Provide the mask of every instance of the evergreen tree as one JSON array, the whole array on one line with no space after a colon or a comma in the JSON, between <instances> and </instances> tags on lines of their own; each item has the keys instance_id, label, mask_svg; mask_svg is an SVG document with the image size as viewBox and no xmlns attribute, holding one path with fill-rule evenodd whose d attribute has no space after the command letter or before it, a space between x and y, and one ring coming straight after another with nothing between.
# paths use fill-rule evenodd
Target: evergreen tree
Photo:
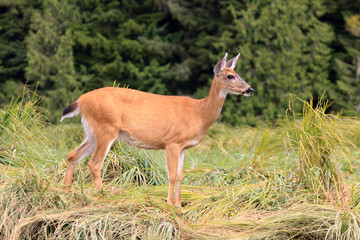
<instances>
[{"instance_id":1,"label":"evergreen tree","mask_svg":"<svg viewBox=\"0 0 360 240\"><path fill-rule=\"evenodd\" d=\"M331 91L335 86L328 79L330 55L331 51L330 44L333 38L333 32L329 26L318 19L326 12L322 2L310 0L295 1L287 2L279 0L273 1L208 1L196 1L187 1L167 2L166 6L170 15L167 20L172 24L171 32L165 37L175 43L180 43L189 54L183 56L183 62L187 62L190 67L189 85L193 86L191 93L195 92L194 96L203 97L207 94L212 76L213 63L222 57L225 52L232 54L241 53L238 68L244 79L250 83L255 89L255 95L248 99L240 98L241 104L236 104L232 101L226 101L223 113L222 120L233 124L242 123L253 124L260 120L270 122L285 114L289 99L287 96L290 92L304 99L321 96L325 90Z\"/></svg>"},{"instance_id":2,"label":"evergreen tree","mask_svg":"<svg viewBox=\"0 0 360 240\"><path fill-rule=\"evenodd\" d=\"M360 112L360 81L359 77L360 73L360 39L347 39L345 38L341 41L345 49L345 54L337 54L334 58L334 68L336 75L336 89L332 92L331 92L336 104L340 106L339 108L343 109L347 111L347 115L354 111Z\"/></svg>"},{"instance_id":3,"label":"evergreen tree","mask_svg":"<svg viewBox=\"0 0 360 240\"><path fill-rule=\"evenodd\" d=\"M360 73L360 15L358 14L360 11L360 0L345 0L343 1L327 1L327 13L324 18L333 28L336 34L336 37L333 42L332 67L330 78L336 84L336 88L330 92L331 97L335 100L334 106L336 110L345 110L347 115L354 114L355 111L360 113L360 83L359 79Z\"/></svg>"},{"instance_id":4,"label":"evergreen tree","mask_svg":"<svg viewBox=\"0 0 360 240\"><path fill-rule=\"evenodd\" d=\"M75 34L75 64L77 69L92 75L92 77L84 87L87 91L99 87L112 85L115 80L122 85L126 84L133 88L164 94L170 94L167 80L171 63L167 60L170 53L176 51L177 47L163 40L158 36L161 29L157 28L157 24L164 16L164 12L154 12L154 1L145 1L141 4L131 1L120 1L96 2L87 1L89 2L78 1L78 5L80 9L83 24L76 29Z\"/></svg>"},{"instance_id":5,"label":"evergreen tree","mask_svg":"<svg viewBox=\"0 0 360 240\"><path fill-rule=\"evenodd\" d=\"M71 26L76 20L77 12L75 6L68 1L52 0L44 0L42 3L42 10L35 10L32 16L30 30L27 40L27 56L28 64L26 68L26 76L30 83L34 84L39 83L38 91L42 96L43 105L48 109L53 110L61 110L69 101L74 100L73 94L76 90L77 83L75 73L73 58L73 36ZM59 112L53 116L56 117L61 113Z\"/></svg>"},{"instance_id":6,"label":"evergreen tree","mask_svg":"<svg viewBox=\"0 0 360 240\"><path fill-rule=\"evenodd\" d=\"M221 120L233 124L244 123L253 125L260 120L270 122L282 117L289 104L288 94L292 93L304 99L321 96L326 89L326 97L336 100L331 110L339 110L360 111L359 60L359 32L358 28L360 0L329 1L301 0L296 1L270 0L259 1L213 0L181 0L177 1L153 0L136 1L132 0L82 1L56 0L0 1L0 102L6 102L20 91L25 81L34 86L39 83L38 93L42 96L43 106L51 112L57 111L53 119L58 116L63 108L83 93L100 87L113 85L114 81L131 88L162 94L191 95L196 98L205 97L209 89L214 64L227 52L230 56L241 52L237 71L256 91L251 98L240 98L240 103L226 100Z\"/></svg>"},{"instance_id":7,"label":"evergreen tree","mask_svg":"<svg viewBox=\"0 0 360 240\"><path fill-rule=\"evenodd\" d=\"M331 51L330 44L333 39L333 31L329 26L318 19L326 12L321 1L310 0L290 1L274 0L276 1L249 1L241 10L235 9L230 5L227 12L232 15L232 23L227 29L229 34L227 46L231 52L239 52L243 55L239 58L240 70L244 78L255 90L254 96L248 99L241 98L239 106L235 107L233 102L229 101L225 104L223 119L228 122L253 124L259 119L270 122L284 115L289 103L288 93L293 93L297 96L307 100L311 95L315 98L322 95L325 90L330 91L335 87L328 79L330 55Z\"/></svg>"},{"instance_id":8,"label":"evergreen tree","mask_svg":"<svg viewBox=\"0 0 360 240\"><path fill-rule=\"evenodd\" d=\"M24 74L24 70L26 66L26 45L25 38L29 28L31 15L33 10L33 7L36 6L36 1L31 1L21 0L15 1L9 0L0 1L0 78L0 106L7 104L13 97L21 96L23 86L26 81Z\"/></svg>"}]
</instances>

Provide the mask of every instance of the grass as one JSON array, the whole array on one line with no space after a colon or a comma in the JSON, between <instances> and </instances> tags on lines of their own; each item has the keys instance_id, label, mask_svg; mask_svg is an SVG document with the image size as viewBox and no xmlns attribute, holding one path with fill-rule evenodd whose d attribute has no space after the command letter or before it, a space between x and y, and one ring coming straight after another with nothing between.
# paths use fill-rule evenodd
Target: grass
<instances>
[{"instance_id":1,"label":"grass","mask_svg":"<svg viewBox=\"0 0 360 240\"><path fill-rule=\"evenodd\" d=\"M105 161L102 170L105 192L96 192L85 160L79 164L75 172L73 187L70 192L62 191L62 181L65 170L66 154L81 143L83 133L79 123L69 123L55 126L47 123L36 104L36 96L26 93L22 99L15 101L0 111L0 239L360 239L359 217L360 199L359 171L360 121L356 118L347 118L326 113L328 102L320 101L315 107L312 101L294 100L305 107L302 113L291 113L288 119L271 128L262 125L255 128L245 127L229 127L218 123L211 127L207 136L198 147L187 150L185 157L185 174L182 190L182 209L172 208L166 204L167 190L167 174L163 151L148 151L117 144L112 148Z\"/></svg>"}]
</instances>

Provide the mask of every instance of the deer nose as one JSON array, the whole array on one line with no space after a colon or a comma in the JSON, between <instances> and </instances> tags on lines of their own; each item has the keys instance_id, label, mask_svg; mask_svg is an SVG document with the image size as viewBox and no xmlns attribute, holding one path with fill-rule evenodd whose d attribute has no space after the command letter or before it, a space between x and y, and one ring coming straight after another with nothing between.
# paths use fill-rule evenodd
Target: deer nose
<instances>
[{"instance_id":1,"label":"deer nose","mask_svg":"<svg viewBox=\"0 0 360 240\"><path fill-rule=\"evenodd\" d=\"M252 94L254 91L254 89L250 87L244 92L247 94L252 95Z\"/></svg>"}]
</instances>

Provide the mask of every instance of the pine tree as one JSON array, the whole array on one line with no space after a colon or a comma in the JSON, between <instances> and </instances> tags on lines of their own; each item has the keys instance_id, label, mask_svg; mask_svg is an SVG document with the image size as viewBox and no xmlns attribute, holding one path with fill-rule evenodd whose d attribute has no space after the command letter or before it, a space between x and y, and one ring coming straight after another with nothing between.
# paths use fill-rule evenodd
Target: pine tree
<instances>
[{"instance_id":1,"label":"pine tree","mask_svg":"<svg viewBox=\"0 0 360 240\"><path fill-rule=\"evenodd\" d=\"M77 13L75 6L68 1L52 0L44 0L42 3L42 8L34 11L31 21L30 31L27 40L27 45L28 49L27 54L28 65L25 69L27 78L31 84L39 84L38 92L42 95L42 101L44 106L50 110L59 110L53 117L57 117L60 113L61 109L72 100L74 92L76 92L77 86L73 58L73 36L71 26L76 20Z\"/></svg>"},{"instance_id":2,"label":"pine tree","mask_svg":"<svg viewBox=\"0 0 360 240\"><path fill-rule=\"evenodd\" d=\"M170 94L168 86L169 70L172 64L168 62L169 50L172 52L176 51L176 47L159 38L159 30L156 25L165 15L165 13L154 11L154 5L153 1L146 1L141 4L131 1L120 1L97 2L98 3L78 1L77 3L80 9L82 21L85 22L75 30L75 63L76 69L81 69L92 76L84 87L87 91L104 86L111 86L115 80L122 85L126 85L141 90L164 94ZM174 69L180 70L175 65Z\"/></svg>"},{"instance_id":3,"label":"pine tree","mask_svg":"<svg viewBox=\"0 0 360 240\"><path fill-rule=\"evenodd\" d=\"M23 83L27 82L34 86L39 83L38 93L42 96L43 106L52 112L56 111L55 118L64 107L83 93L100 87L113 85L114 81L131 88L162 94L191 95L196 98L206 97L213 75L212 70L215 63L228 52L230 56L241 53L236 71L255 89L255 95L250 98L240 98L240 103L235 104L233 95L225 104L221 120L233 124L245 123L255 125L259 120L270 123L283 116L288 106L290 92L304 99L323 95L336 101L331 110L345 109L351 111L359 109L360 88L359 83L359 45L357 24L359 9L359 0L328 1L300 0L296 1L268 0L261 1L211 0L181 0L177 1L153 0L136 1L130 0L87 1L51 0L11 1L5 0L0 3L0 101L7 101L20 90Z\"/></svg>"},{"instance_id":4,"label":"pine tree","mask_svg":"<svg viewBox=\"0 0 360 240\"><path fill-rule=\"evenodd\" d=\"M223 120L228 122L254 124L257 119L269 122L284 116L289 103L288 93L293 93L304 100L312 96L316 99L323 94L325 90L330 91L335 87L328 79L330 55L331 51L330 44L334 37L332 29L326 24L319 20L325 10L321 1L307 0L285 2L280 0L273 1L250 1L241 9L235 9L230 5L228 9L229 14L233 13L232 24L228 28L230 41L228 45L231 51L240 52L242 55L239 60L240 65L239 70L243 77L255 90L255 95L248 99L241 98L239 107L234 107L234 102L228 101L225 105Z\"/></svg>"},{"instance_id":5,"label":"pine tree","mask_svg":"<svg viewBox=\"0 0 360 240\"><path fill-rule=\"evenodd\" d=\"M91 88L112 84L115 79L134 88L164 94L192 94L197 98L206 96L212 75L213 64L227 52L234 54L241 52L238 69L242 75L256 90L256 96L246 100L242 98L244 104L234 105L233 101L226 101L222 120L235 124L239 122L253 124L258 120L273 121L285 113L288 103L287 94L292 93L304 99L321 96L325 90L331 91L335 85L328 80L329 71L330 45L333 38L333 33L330 27L319 20L325 9L320 1L304 0L289 3L280 0L255 2L251 1L240 2L234 0L222 1L218 0L204 1L199 0L189 1L144 1L142 5L130 1L109 1L105 3L79 2L85 24L76 33L76 48L75 65L92 75Z\"/></svg>"},{"instance_id":6,"label":"pine tree","mask_svg":"<svg viewBox=\"0 0 360 240\"><path fill-rule=\"evenodd\" d=\"M342 42L346 52L346 54L338 54L334 59L334 69L336 73L336 90L332 91L332 95L336 102L343 110L347 111L347 115L351 115L353 111L360 112L360 77L359 79L360 71L360 39L343 39Z\"/></svg>"},{"instance_id":7,"label":"pine tree","mask_svg":"<svg viewBox=\"0 0 360 240\"><path fill-rule=\"evenodd\" d=\"M5 1L0 1L0 77L0 106L7 104L13 97L17 97L21 95L23 86L26 81L24 74L24 70L26 66L26 45L25 38L29 28L31 15L36 2L34 1L28 1L22 0L14 1L9 0Z\"/></svg>"},{"instance_id":8,"label":"pine tree","mask_svg":"<svg viewBox=\"0 0 360 240\"><path fill-rule=\"evenodd\" d=\"M360 0L345 0L343 1L328 1L326 5L327 7L327 12L325 19L333 28L336 34L336 37L332 44L334 51L332 55L332 69L330 77L332 81L336 84L336 88L330 92L330 96L335 100L334 106L336 110L342 110L346 112L346 115L353 115L357 112L360 112L360 47L360 15L358 14L360 11Z\"/></svg>"}]
</instances>

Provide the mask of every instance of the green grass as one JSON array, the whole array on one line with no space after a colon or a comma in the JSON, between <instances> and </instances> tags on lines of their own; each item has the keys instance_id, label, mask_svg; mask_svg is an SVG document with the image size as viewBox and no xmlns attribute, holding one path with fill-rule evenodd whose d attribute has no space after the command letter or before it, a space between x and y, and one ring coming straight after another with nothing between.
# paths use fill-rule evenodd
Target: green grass
<instances>
[{"instance_id":1,"label":"green grass","mask_svg":"<svg viewBox=\"0 0 360 240\"><path fill-rule=\"evenodd\" d=\"M81 143L83 135L80 123L67 123L55 126L47 123L36 104L36 98L26 93L23 99L15 101L0 111L0 239L359 239L360 201L359 169L360 123L359 119L326 114L327 102L321 101L314 107L311 101L294 100L304 106L304 113L291 113L289 118L271 128L263 125L253 128L242 126L233 128L218 123L211 127L207 136L199 146L186 151L182 195L182 209L172 208L166 204L167 190L167 176L164 151L145 151L116 143L109 153L102 168L102 178L106 190L102 192L95 191L85 160L79 164L75 172L72 191L68 192L62 190L62 181L65 170L66 154Z\"/></svg>"}]
</instances>

